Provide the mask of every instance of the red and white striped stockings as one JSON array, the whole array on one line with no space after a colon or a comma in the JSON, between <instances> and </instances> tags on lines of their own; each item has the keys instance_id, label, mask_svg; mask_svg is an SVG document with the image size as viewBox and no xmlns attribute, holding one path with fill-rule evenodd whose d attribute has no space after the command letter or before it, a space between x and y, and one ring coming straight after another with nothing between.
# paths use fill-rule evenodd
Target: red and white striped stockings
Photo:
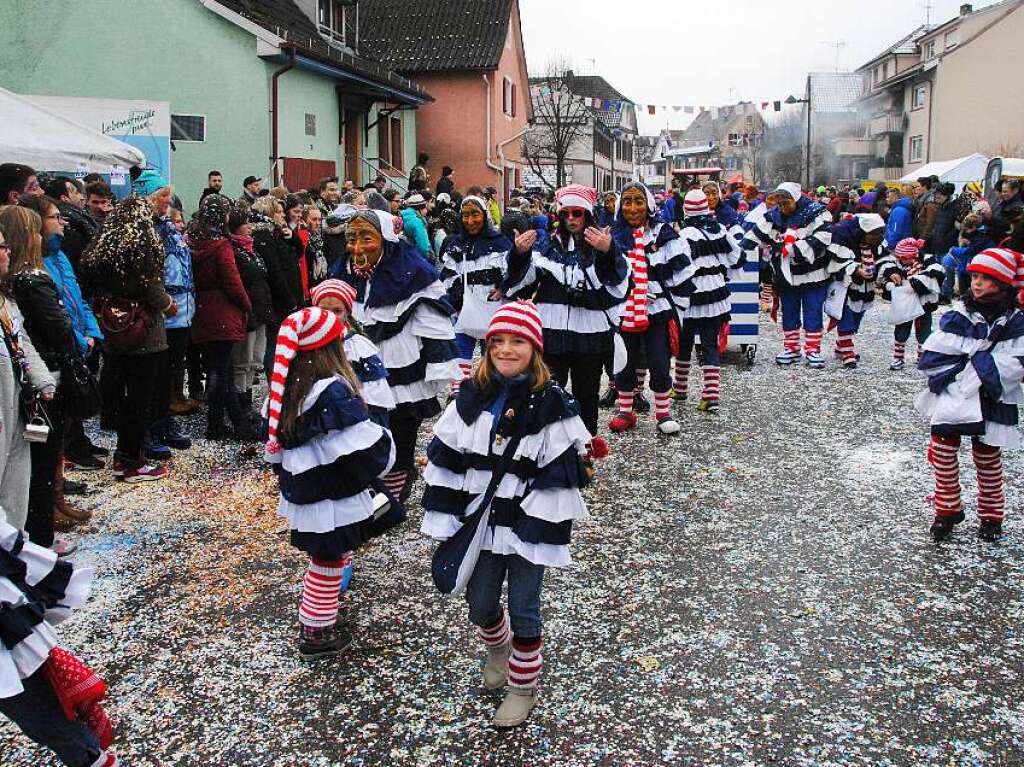
<instances>
[{"instance_id":1,"label":"red and white striped stockings","mask_svg":"<svg viewBox=\"0 0 1024 767\"><path fill-rule=\"evenodd\" d=\"M303 583L302 599L299 612L299 620L304 627L315 628L329 628L337 622L340 588L344 559L328 561L311 558Z\"/></svg>"},{"instance_id":2,"label":"red and white striped stockings","mask_svg":"<svg viewBox=\"0 0 1024 767\"><path fill-rule=\"evenodd\" d=\"M929 449L929 460L933 467L935 478L934 506L937 517L954 517L963 510L958 455L961 440L960 436L944 437L932 435ZM984 444L977 439L972 439L972 454L977 474L978 490L978 515L981 520L1002 523L1005 510L1005 489L1000 448Z\"/></svg>"}]
</instances>

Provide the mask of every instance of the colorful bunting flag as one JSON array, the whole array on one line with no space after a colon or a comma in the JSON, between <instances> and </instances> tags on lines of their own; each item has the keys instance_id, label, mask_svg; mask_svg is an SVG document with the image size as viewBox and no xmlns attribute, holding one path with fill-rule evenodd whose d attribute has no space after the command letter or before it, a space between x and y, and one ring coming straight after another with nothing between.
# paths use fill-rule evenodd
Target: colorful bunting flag
<instances>
[{"instance_id":1,"label":"colorful bunting flag","mask_svg":"<svg viewBox=\"0 0 1024 767\"><path fill-rule=\"evenodd\" d=\"M648 113L653 116L656 112L656 106L654 105L648 105Z\"/></svg>"}]
</instances>

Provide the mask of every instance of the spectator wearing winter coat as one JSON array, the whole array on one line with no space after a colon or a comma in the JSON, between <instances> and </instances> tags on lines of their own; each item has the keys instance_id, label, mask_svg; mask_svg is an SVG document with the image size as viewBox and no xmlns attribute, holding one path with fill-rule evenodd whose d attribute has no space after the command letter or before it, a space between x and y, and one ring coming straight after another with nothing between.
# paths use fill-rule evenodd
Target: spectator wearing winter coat
<instances>
[{"instance_id":1,"label":"spectator wearing winter coat","mask_svg":"<svg viewBox=\"0 0 1024 767\"><path fill-rule=\"evenodd\" d=\"M192 339L200 346L207 375L207 439L222 440L230 435L224 420L225 410L234 428L234 437L243 440L253 439L252 424L231 392L231 366L233 345L245 340L249 314L252 306L241 279L227 230L232 202L221 194L206 197L187 231L193 255L194 277L197 295L197 307L192 329Z\"/></svg>"},{"instance_id":2,"label":"spectator wearing winter coat","mask_svg":"<svg viewBox=\"0 0 1024 767\"><path fill-rule=\"evenodd\" d=\"M54 179L46 188L47 195L55 200L60 213L65 220L62 250L72 265L76 264L82 252L98 231L99 226L95 219L84 209L85 195L80 192L76 183L69 178L61 176Z\"/></svg>"},{"instance_id":3,"label":"spectator wearing winter coat","mask_svg":"<svg viewBox=\"0 0 1024 767\"><path fill-rule=\"evenodd\" d=\"M886 194L887 203L890 207L884 242L887 249L892 250L898 242L911 236L913 229L913 212L914 206L913 201L909 194L909 187L905 185L904 190L889 189Z\"/></svg>"},{"instance_id":4,"label":"spectator wearing winter coat","mask_svg":"<svg viewBox=\"0 0 1024 767\"><path fill-rule=\"evenodd\" d=\"M401 211L401 216L403 223L403 230L406 237L426 260L432 261L433 252L431 248L425 221L426 201L425 197L418 193L414 193L407 198Z\"/></svg>"},{"instance_id":5,"label":"spectator wearing winter coat","mask_svg":"<svg viewBox=\"0 0 1024 767\"><path fill-rule=\"evenodd\" d=\"M436 188L436 193L439 197L442 193L451 196L455 190L454 171L450 166L443 166L441 177L437 183Z\"/></svg>"},{"instance_id":6,"label":"spectator wearing winter coat","mask_svg":"<svg viewBox=\"0 0 1024 767\"><path fill-rule=\"evenodd\" d=\"M950 248L940 259L945 271L945 275L940 296L947 301L952 299L955 279L961 295L965 295L970 282L966 269L972 258L983 251L997 245L991 235L991 231L977 214L970 214L964 219L957 245Z\"/></svg>"},{"instance_id":7,"label":"spectator wearing winter coat","mask_svg":"<svg viewBox=\"0 0 1024 767\"><path fill-rule=\"evenodd\" d=\"M938 181L929 177L920 179L916 190L917 196L915 202L915 213L913 229L915 237L928 243L931 237L939 207L939 204L935 196Z\"/></svg>"},{"instance_id":8,"label":"spectator wearing winter coat","mask_svg":"<svg viewBox=\"0 0 1024 767\"><path fill-rule=\"evenodd\" d=\"M266 333L268 324L273 323L275 318L271 290L265 263L255 251L248 209L236 205L229 218L230 238L237 268L252 307L248 317L245 340L234 345L232 358L233 376L233 396L238 397L251 421L255 418L251 411L253 399L253 387L263 366L263 359L268 340Z\"/></svg>"},{"instance_id":9,"label":"spectator wearing winter coat","mask_svg":"<svg viewBox=\"0 0 1024 767\"><path fill-rule=\"evenodd\" d=\"M274 198L262 198L252 208L250 224L254 252L259 256L267 272L267 281L270 288L273 316L266 326L267 342L263 358L264 372L268 379L272 371L276 340L280 322L286 317L304 306L298 252L292 245L293 233L286 220L284 206Z\"/></svg>"},{"instance_id":10,"label":"spectator wearing winter coat","mask_svg":"<svg viewBox=\"0 0 1024 767\"><path fill-rule=\"evenodd\" d=\"M1003 179L999 191L999 198L992 210L992 228L995 239L1000 241L1009 235L1013 227L1013 223L1024 213L1024 200L1022 200L1020 181L1013 179Z\"/></svg>"},{"instance_id":11,"label":"spectator wearing winter coat","mask_svg":"<svg viewBox=\"0 0 1024 767\"><path fill-rule=\"evenodd\" d=\"M934 191L934 201L937 207L930 238L926 242L925 250L934 254L941 259L957 241L956 217L957 213L957 203L953 196L955 192L955 186L947 181L938 185Z\"/></svg>"}]
</instances>

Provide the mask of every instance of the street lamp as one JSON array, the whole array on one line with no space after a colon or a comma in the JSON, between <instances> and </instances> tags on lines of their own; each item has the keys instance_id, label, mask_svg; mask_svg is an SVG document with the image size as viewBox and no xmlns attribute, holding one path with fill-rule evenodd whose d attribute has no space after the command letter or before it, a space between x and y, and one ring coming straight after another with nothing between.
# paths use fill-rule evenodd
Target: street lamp
<instances>
[{"instance_id":1,"label":"street lamp","mask_svg":"<svg viewBox=\"0 0 1024 767\"><path fill-rule=\"evenodd\" d=\"M805 186L809 191L811 188L811 101L810 79L808 76L807 87L807 97L802 99L798 99L791 95L784 102L789 105L802 104L807 104L807 117L806 146L805 150L806 154Z\"/></svg>"}]
</instances>

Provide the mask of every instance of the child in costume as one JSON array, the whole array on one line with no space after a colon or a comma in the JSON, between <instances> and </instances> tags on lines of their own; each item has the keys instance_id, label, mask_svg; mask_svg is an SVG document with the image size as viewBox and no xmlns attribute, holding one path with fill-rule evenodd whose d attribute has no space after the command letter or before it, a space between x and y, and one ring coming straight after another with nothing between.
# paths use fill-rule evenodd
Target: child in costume
<instances>
[{"instance_id":1,"label":"child in costume","mask_svg":"<svg viewBox=\"0 0 1024 767\"><path fill-rule=\"evenodd\" d=\"M894 250L880 259L877 264L878 280L882 287L883 298L893 301L893 289L906 283L913 289L913 296L919 303L923 313L915 319L897 324L894 330L893 358L889 370L904 369L906 346L913 329L917 339L919 361L923 350L923 345L932 331L932 315L939 306L941 286L945 277L943 265L932 255L919 252L925 243L922 239L904 238L898 242Z\"/></svg>"},{"instance_id":2,"label":"child in costume","mask_svg":"<svg viewBox=\"0 0 1024 767\"><path fill-rule=\"evenodd\" d=\"M269 434L265 455L280 480L279 514L288 520L292 545L310 556L299 613L301 628L298 651L306 659L338 654L352 643L348 629L339 620L339 594L345 563L366 539L374 507L369 489L376 479L389 470L394 460L394 444L388 430L371 420L358 381L345 355L342 337L345 325L332 313L314 306L292 314L282 323L278 336L269 396L265 408Z\"/></svg>"},{"instance_id":3,"label":"child in costume","mask_svg":"<svg viewBox=\"0 0 1024 767\"><path fill-rule=\"evenodd\" d=\"M879 214L861 213L844 220L833 227L829 251L833 259L828 270L834 277L834 283L829 290L839 290L844 297L841 305L832 306L826 299L826 313L833 312L829 329L837 328L836 353L845 369L856 369L859 356L855 350L854 339L859 330L864 315L875 298L875 262L882 255L881 244L885 230L885 222Z\"/></svg>"},{"instance_id":4,"label":"child in costume","mask_svg":"<svg viewBox=\"0 0 1024 767\"><path fill-rule=\"evenodd\" d=\"M115 767L120 763L114 753L108 750L113 738L111 723L98 703L106 691L106 685L74 655L60 648L52 625L63 620L87 599L93 575L91 568L77 567L58 557L53 551L29 542L24 533L3 520L0 513L0 714L14 722L32 741L53 751L63 764L73 767Z\"/></svg>"},{"instance_id":5,"label":"child in costume","mask_svg":"<svg viewBox=\"0 0 1024 767\"><path fill-rule=\"evenodd\" d=\"M657 427L662 434L674 434L680 432L680 425L670 414L670 348L669 325L675 315L674 308L686 306L692 286L693 267L686 245L672 226L658 220L653 194L643 183L633 182L623 187L613 229L613 237L630 262L633 281L619 329L627 351L626 367L614 378L617 394L618 411L608 424L611 431L624 432L637 426L635 399L637 390L643 386L643 377L650 369Z\"/></svg>"},{"instance_id":6,"label":"child in costume","mask_svg":"<svg viewBox=\"0 0 1024 767\"><path fill-rule=\"evenodd\" d=\"M683 220L680 236L692 261L693 288L688 307L680 311L681 330L680 355L676 362L674 387L677 400L686 400L692 355L696 339L700 338L703 391L697 409L702 412L717 412L719 407L721 370L718 340L723 323L728 322L730 309L729 290L727 284L730 271L742 268L743 254L729 229L712 215L705 192L695 188L686 194L683 201Z\"/></svg>"},{"instance_id":7,"label":"child in costume","mask_svg":"<svg viewBox=\"0 0 1024 767\"><path fill-rule=\"evenodd\" d=\"M805 356L807 366L816 369L824 368L825 363L820 353L823 325L823 309L830 281L828 267L831 257L827 250L831 240L832 217L824 205L802 194L800 184L786 181L773 192L777 205L760 218L746 234L741 246L747 260L758 258L762 248L770 250L775 294L781 306L784 337L784 351L775 357L778 365L796 364ZM804 334L803 347L805 355L801 355L801 326Z\"/></svg>"},{"instance_id":8,"label":"child in costume","mask_svg":"<svg viewBox=\"0 0 1024 767\"><path fill-rule=\"evenodd\" d=\"M498 727L513 727L525 721L537 700L537 687L542 665L542 623L540 597L545 568L570 565L569 543L573 521L588 518L580 490L589 481L582 459L592 435L580 419L577 403L551 378L543 359L545 340L538 308L529 302L516 301L497 310L486 333L487 353L434 428L425 477L423 534L447 541L482 504L489 503L490 512L477 523L488 526L473 553L479 555L474 564L467 553L459 566L471 572L465 589L470 618L488 651L482 674L485 687L494 690L509 688L492 721ZM501 593L507 580L509 597L507 612L501 605ZM511 462L503 461L505 450L513 450Z\"/></svg>"},{"instance_id":9,"label":"child in costume","mask_svg":"<svg viewBox=\"0 0 1024 767\"><path fill-rule=\"evenodd\" d=\"M1007 249L994 248L983 251L966 267L971 281L966 296L941 317L939 330L926 339L918 368L928 374L928 388L918 397L917 408L931 423L929 458L935 473L935 517L930 531L936 540L942 540L965 518L961 496L958 453L962 436L970 436L978 484L979 537L990 542L1001 536L1005 502L1001 449L1021 447L1021 434L1018 427L1018 405L1024 401L1024 313L1016 304L1015 271L1022 256Z\"/></svg>"}]
</instances>

